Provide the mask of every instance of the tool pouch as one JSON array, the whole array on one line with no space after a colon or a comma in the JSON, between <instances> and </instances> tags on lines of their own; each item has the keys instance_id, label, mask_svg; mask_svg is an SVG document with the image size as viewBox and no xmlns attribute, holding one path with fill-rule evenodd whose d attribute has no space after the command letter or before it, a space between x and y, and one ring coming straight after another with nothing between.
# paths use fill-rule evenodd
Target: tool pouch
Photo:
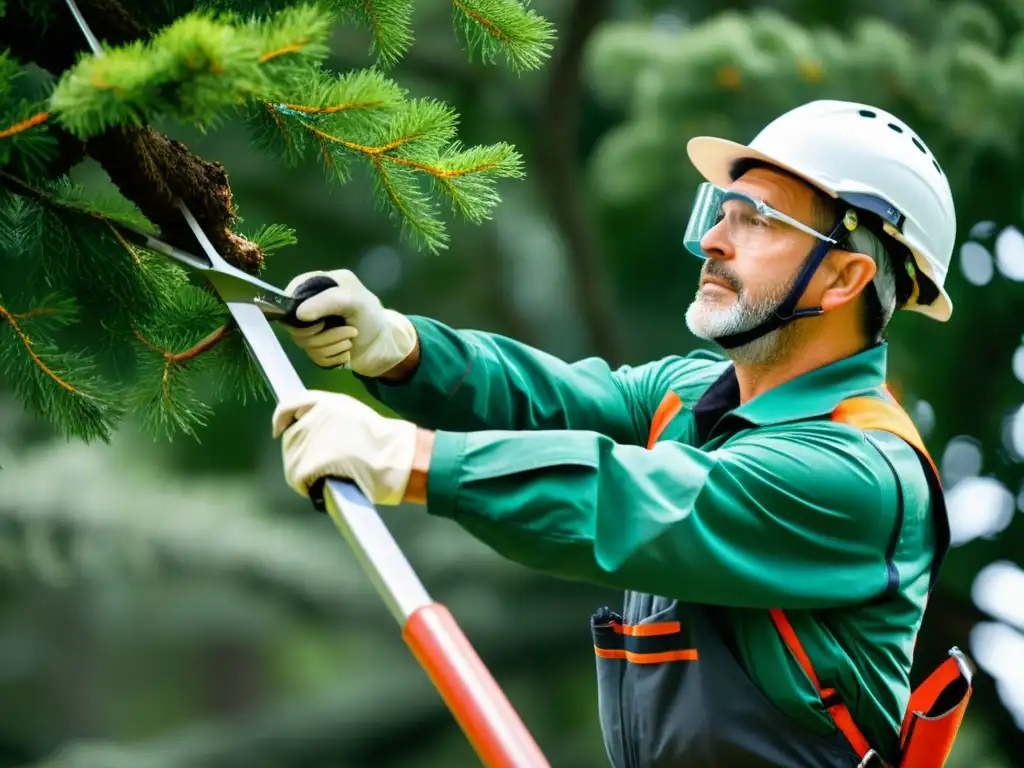
<instances>
[{"instance_id":1,"label":"tool pouch","mask_svg":"<svg viewBox=\"0 0 1024 768\"><path fill-rule=\"evenodd\" d=\"M949 653L950 658L945 661L912 693L901 731L901 747L899 768L944 768L962 720L972 692L972 672L965 655L955 646Z\"/></svg>"}]
</instances>

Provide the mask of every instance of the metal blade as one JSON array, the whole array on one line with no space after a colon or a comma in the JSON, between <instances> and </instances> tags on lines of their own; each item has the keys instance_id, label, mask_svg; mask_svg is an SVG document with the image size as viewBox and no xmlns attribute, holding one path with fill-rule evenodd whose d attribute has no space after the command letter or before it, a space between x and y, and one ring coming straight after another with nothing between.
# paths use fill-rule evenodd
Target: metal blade
<instances>
[{"instance_id":1,"label":"metal blade","mask_svg":"<svg viewBox=\"0 0 1024 768\"><path fill-rule=\"evenodd\" d=\"M192 271L200 273L216 290L225 302L251 302L260 308L265 315L277 319L286 315L296 302L281 289L232 266L219 257L220 267L211 266L209 261L136 229L118 223L112 225L129 241L165 256Z\"/></svg>"},{"instance_id":2,"label":"metal blade","mask_svg":"<svg viewBox=\"0 0 1024 768\"><path fill-rule=\"evenodd\" d=\"M273 331L272 327L260 308L249 302L228 302L227 306L243 336L245 343L277 401L289 400L304 393L306 389L298 374Z\"/></svg>"},{"instance_id":3,"label":"metal blade","mask_svg":"<svg viewBox=\"0 0 1024 768\"><path fill-rule=\"evenodd\" d=\"M190 228L210 262L210 267L217 270L227 272L232 270L241 272L229 264L219 254L188 208L182 200L176 199L175 204L184 217Z\"/></svg>"},{"instance_id":4,"label":"metal blade","mask_svg":"<svg viewBox=\"0 0 1024 768\"><path fill-rule=\"evenodd\" d=\"M425 588L373 505L353 482L330 479L325 483L324 494L327 511L343 536L390 613L399 625L405 627L409 617L418 610L431 604L432 600Z\"/></svg>"},{"instance_id":5,"label":"metal blade","mask_svg":"<svg viewBox=\"0 0 1024 768\"><path fill-rule=\"evenodd\" d=\"M179 199L176 204L210 262L210 267L206 269L206 276L223 300L229 304L236 302L253 302L266 314L277 316L287 314L294 301L282 290L246 273L230 264L220 255L183 201Z\"/></svg>"},{"instance_id":6,"label":"metal blade","mask_svg":"<svg viewBox=\"0 0 1024 768\"><path fill-rule=\"evenodd\" d=\"M68 6L94 54L99 57L103 57L104 53L102 46L83 17L74 0L66 0Z\"/></svg>"},{"instance_id":7,"label":"metal blade","mask_svg":"<svg viewBox=\"0 0 1024 768\"><path fill-rule=\"evenodd\" d=\"M158 239L150 236L145 236L140 239L139 245L161 254L193 270L204 271L210 269L210 265L201 258Z\"/></svg>"}]
</instances>

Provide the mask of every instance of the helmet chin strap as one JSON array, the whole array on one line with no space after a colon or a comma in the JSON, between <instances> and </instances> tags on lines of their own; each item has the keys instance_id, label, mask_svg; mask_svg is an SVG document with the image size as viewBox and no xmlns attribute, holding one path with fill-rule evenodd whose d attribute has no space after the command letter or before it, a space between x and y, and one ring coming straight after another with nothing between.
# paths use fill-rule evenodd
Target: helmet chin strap
<instances>
[{"instance_id":1,"label":"helmet chin strap","mask_svg":"<svg viewBox=\"0 0 1024 768\"><path fill-rule=\"evenodd\" d=\"M824 241L819 241L807 258L791 289L768 318L753 328L741 332L715 337L711 339L725 349L731 349L745 345L797 319L819 316L825 312L820 306L800 309L795 308L817 269L831 249L842 245L850 231L841 220L830 234L830 238L837 241L837 245Z\"/></svg>"}]
</instances>

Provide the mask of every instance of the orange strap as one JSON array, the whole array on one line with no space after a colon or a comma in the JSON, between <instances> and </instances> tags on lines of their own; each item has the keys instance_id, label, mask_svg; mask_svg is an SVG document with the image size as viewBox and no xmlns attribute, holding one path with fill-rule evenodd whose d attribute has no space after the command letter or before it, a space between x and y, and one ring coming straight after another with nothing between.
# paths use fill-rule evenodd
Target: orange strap
<instances>
[{"instance_id":1,"label":"orange strap","mask_svg":"<svg viewBox=\"0 0 1024 768\"><path fill-rule=\"evenodd\" d=\"M770 609L770 615L782 638L819 693L823 702L827 702L829 699L837 699L833 704L826 704L826 708L839 730L844 734L859 757L863 758L869 752L870 747L866 739L857 727L846 704L836 698L836 693L834 689L822 687L811 662L784 612L779 609Z\"/></svg>"},{"instance_id":2,"label":"orange strap","mask_svg":"<svg viewBox=\"0 0 1024 768\"><path fill-rule=\"evenodd\" d=\"M927 460L937 478L939 472L910 416L897 404L890 400L882 400L872 397L865 396L848 399L842 402L832 411L831 421L845 423L865 431L872 430L889 432L901 438L919 451Z\"/></svg>"},{"instance_id":3,"label":"orange strap","mask_svg":"<svg viewBox=\"0 0 1024 768\"><path fill-rule=\"evenodd\" d=\"M840 403L831 414L831 421L845 423L862 430L886 431L896 435L911 445L928 461L938 481L939 474L913 422L886 390L884 399L867 396L851 398ZM819 693L837 727L846 737L861 759L870 751L869 743L856 725L848 708L842 701L838 700L834 689L823 689L810 661L785 614L780 609L772 609L771 614L774 623L782 638ZM909 715L904 724L904 737L910 719ZM830 705L826 703L831 699L838 702ZM935 687L941 690L943 686L936 682ZM911 708L907 711L912 714L915 709ZM920 694L921 688L914 694ZM927 692L921 696L927 698Z\"/></svg>"},{"instance_id":4,"label":"orange strap","mask_svg":"<svg viewBox=\"0 0 1024 768\"><path fill-rule=\"evenodd\" d=\"M928 461L938 477L938 470L912 420L904 410L891 400L882 400L867 396L846 399L834 409L831 415L831 421L845 423L863 430L878 430L891 432L915 447ZM668 425L684 406L676 392L668 391L654 413L648 439L647 448L653 447Z\"/></svg>"}]
</instances>

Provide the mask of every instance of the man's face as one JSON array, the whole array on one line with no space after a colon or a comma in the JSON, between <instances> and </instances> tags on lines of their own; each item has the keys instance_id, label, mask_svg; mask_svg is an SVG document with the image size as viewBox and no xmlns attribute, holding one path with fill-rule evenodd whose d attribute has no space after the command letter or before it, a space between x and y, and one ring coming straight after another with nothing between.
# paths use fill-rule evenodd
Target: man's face
<instances>
[{"instance_id":1,"label":"man's face","mask_svg":"<svg viewBox=\"0 0 1024 768\"><path fill-rule=\"evenodd\" d=\"M708 256L702 269L698 291L687 312L687 326L697 337L708 339L752 329L767 319L788 293L804 261L818 242L813 236L777 220L751 216L753 209L741 200L728 200L723 205L724 218L703 236L700 246ZM766 169L752 169L732 184L728 189L744 193L813 228L814 192L799 181ZM767 363L780 356L799 331L800 323L793 323L728 352L735 361L747 364ZM803 298L798 306L808 305Z\"/></svg>"}]
</instances>

